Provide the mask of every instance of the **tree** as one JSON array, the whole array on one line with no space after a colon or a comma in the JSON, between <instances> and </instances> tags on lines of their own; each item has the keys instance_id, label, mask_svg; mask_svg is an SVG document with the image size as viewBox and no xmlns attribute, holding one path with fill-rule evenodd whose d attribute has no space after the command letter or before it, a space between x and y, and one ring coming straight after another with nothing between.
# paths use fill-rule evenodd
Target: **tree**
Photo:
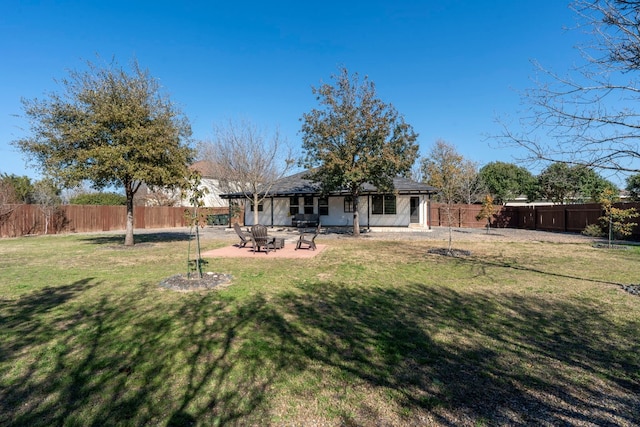
<instances>
[{"instance_id":1,"label":"tree","mask_svg":"<svg viewBox=\"0 0 640 427\"><path fill-rule=\"evenodd\" d=\"M640 173L636 174L627 177L626 181L626 185L625 189L629 192L629 197L634 201L640 201Z\"/></svg>"},{"instance_id":2,"label":"tree","mask_svg":"<svg viewBox=\"0 0 640 427\"><path fill-rule=\"evenodd\" d=\"M486 192L485 186L480 178L478 171L478 164L470 160L464 160L461 166L462 169L461 186L462 201L468 204L472 204L482 200L482 194Z\"/></svg>"},{"instance_id":3,"label":"tree","mask_svg":"<svg viewBox=\"0 0 640 427\"><path fill-rule=\"evenodd\" d=\"M617 201L617 193L607 188L600 196L599 201L605 214L600 220L606 226L603 228L608 229L608 243L611 248L613 237L623 237L631 235L633 228L638 224L630 221L640 215L635 208L630 208L626 209L615 207L613 202Z\"/></svg>"},{"instance_id":4,"label":"tree","mask_svg":"<svg viewBox=\"0 0 640 427\"><path fill-rule=\"evenodd\" d=\"M333 75L334 85L326 84L311 89L321 107L303 114L301 133L305 155L302 164L311 170L309 178L320 183L325 193L337 190L347 190L353 201L353 235L359 236L359 197L364 183L370 183L381 192L393 192L393 177L408 174L417 157L418 147L416 143L417 135L391 104L387 104L376 97L375 85L365 76L361 82L357 73L350 75L347 69L342 67L337 75Z\"/></svg>"},{"instance_id":5,"label":"tree","mask_svg":"<svg viewBox=\"0 0 640 427\"><path fill-rule=\"evenodd\" d=\"M476 216L476 220L481 221L479 220L486 219L487 221L487 233L488 235L491 225L491 219L495 212L495 207L493 203L493 199L491 195L487 194L484 199L482 204L482 208L480 212Z\"/></svg>"},{"instance_id":6,"label":"tree","mask_svg":"<svg viewBox=\"0 0 640 427\"><path fill-rule=\"evenodd\" d=\"M214 141L200 145L200 155L203 160L207 160L216 170L215 174L223 191L232 192L242 192L245 198L250 201L253 208L254 224L259 224L259 214L258 207L267 196L276 181L284 177L294 164L291 150L283 140L277 130L271 134L267 131L246 120L234 121L230 120L225 126L217 126Z\"/></svg>"},{"instance_id":7,"label":"tree","mask_svg":"<svg viewBox=\"0 0 640 427\"><path fill-rule=\"evenodd\" d=\"M10 175L6 173L0 176L0 180L8 186L12 187L15 198L15 203L24 204L29 204L33 203L33 196L34 188L33 184L28 176L20 176L13 174Z\"/></svg>"},{"instance_id":8,"label":"tree","mask_svg":"<svg viewBox=\"0 0 640 427\"><path fill-rule=\"evenodd\" d=\"M79 194L69 199L69 204L84 205L102 205L109 206L126 205L126 198L124 195L112 192L93 192L87 193Z\"/></svg>"},{"instance_id":9,"label":"tree","mask_svg":"<svg viewBox=\"0 0 640 427\"><path fill-rule=\"evenodd\" d=\"M538 178L538 185L537 192L540 198L549 200L555 203L562 204L568 199L570 194L575 194L579 186L574 177L570 166L565 163L554 163L542 171Z\"/></svg>"},{"instance_id":10,"label":"tree","mask_svg":"<svg viewBox=\"0 0 640 427\"><path fill-rule=\"evenodd\" d=\"M208 188L201 186L201 177L199 173L194 171L190 175L188 180L189 184L187 189L183 189L183 196L188 199L192 209L185 211L185 215L190 227L190 237L195 229L196 240L195 259L191 260L191 237L189 240L187 255L187 278L191 278L192 266L195 271L198 279L203 279L203 268L207 261L201 258L201 249L199 228L206 226L206 215L200 210L204 205L204 198L208 192Z\"/></svg>"},{"instance_id":11,"label":"tree","mask_svg":"<svg viewBox=\"0 0 640 427\"><path fill-rule=\"evenodd\" d=\"M89 62L87 71L71 71L68 77L62 80L63 93L51 93L46 100L23 100L24 110L30 121L31 136L13 142L48 176L54 177L66 187L72 187L87 179L98 190L111 186L122 187L127 200L127 219L125 245L133 245L133 205L134 196L141 184L171 187L179 186L188 175L187 167L192 158L192 150L187 143L192 131L187 120L160 90L159 83L134 61L129 72L115 63L101 68Z\"/></svg>"},{"instance_id":12,"label":"tree","mask_svg":"<svg viewBox=\"0 0 640 427\"><path fill-rule=\"evenodd\" d=\"M481 168L479 172L480 178L486 187L486 189L494 198L495 202L503 204L510 200L512 200L521 195L530 195L534 187L536 181L532 174L524 168L511 163L499 162L491 162Z\"/></svg>"},{"instance_id":13,"label":"tree","mask_svg":"<svg viewBox=\"0 0 640 427\"><path fill-rule=\"evenodd\" d=\"M573 165L585 165L592 168L635 173L640 172L640 148L637 137L640 123L636 105L640 99L640 86L637 75L640 65L640 27L638 21L639 0L576 0L571 4L578 17L578 27L588 30L592 38L590 45L581 46L580 51L584 60L564 75L553 72L536 63L540 75L538 86L523 93L523 104L530 106L527 114L518 121L522 130L515 133L506 123L498 139L505 144L523 148L526 154L524 160L562 162Z\"/></svg>"},{"instance_id":14,"label":"tree","mask_svg":"<svg viewBox=\"0 0 640 427\"><path fill-rule=\"evenodd\" d=\"M50 225L54 222L59 213L59 206L61 203L60 190L55 184L53 179L45 179L38 181L34 184L33 199L35 204L37 204L45 219L44 235L48 234ZM54 231L58 231L57 227L54 227Z\"/></svg>"},{"instance_id":15,"label":"tree","mask_svg":"<svg viewBox=\"0 0 640 427\"><path fill-rule=\"evenodd\" d=\"M596 201L601 193L607 188L617 192L617 187L586 166L580 165L571 166L565 163L553 163L543 170L537 179L537 195L541 198L560 204L569 203L581 203L592 200Z\"/></svg>"},{"instance_id":16,"label":"tree","mask_svg":"<svg viewBox=\"0 0 640 427\"><path fill-rule=\"evenodd\" d=\"M426 157L422 158L422 172L425 183L439 189L437 196L438 200L445 204L445 213L448 219L449 231L449 244L448 251L452 252L452 234L453 212L453 205L464 200L465 197L464 190L467 177L467 163L462 156L456 150L454 146L442 140L438 140L433 146Z\"/></svg>"},{"instance_id":17,"label":"tree","mask_svg":"<svg viewBox=\"0 0 640 427\"><path fill-rule=\"evenodd\" d=\"M577 170L580 185L576 199L576 203L597 202L601 194L606 190L608 190L616 194L620 191L618 187L610 181L606 179L592 169L582 165L577 165L573 167Z\"/></svg>"},{"instance_id":18,"label":"tree","mask_svg":"<svg viewBox=\"0 0 640 427\"><path fill-rule=\"evenodd\" d=\"M5 175L0 176L0 225L2 225L8 221L12 214L15 209L15 204L18 203L16 194L15 193L15 189L11 181L4 178L8 175L4 174Z\"/></svg>"}]
</instances>

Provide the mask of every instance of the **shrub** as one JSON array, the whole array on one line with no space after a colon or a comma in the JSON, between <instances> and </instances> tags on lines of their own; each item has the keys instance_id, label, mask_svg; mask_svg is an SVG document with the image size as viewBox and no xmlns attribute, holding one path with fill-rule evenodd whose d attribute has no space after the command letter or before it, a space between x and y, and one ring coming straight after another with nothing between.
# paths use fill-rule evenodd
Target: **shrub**
<instances>
[{"instance_id":1,"label":"shrub","mask_svg":"<svg viewBox=\"0 0 640 427\"><path fill-rule=\"evenodd\" d=\"M605 234L601 227L599 225L595 224L590 224L585 227L585 229L580 233L586 236L595 237L603 237Z\"/></svg>"},{"instance_id":2,"label":"shrub","mask_svg":"<svg viewBox=\"0 0 640 427\"><path fill-rule=\"evenodd\" d=\"M111 192L100 192L98 193L89 193L81 194L70 199L70 204L85 205L126 205L126 197L120 194Z\"/></svg>"}]
</instances>

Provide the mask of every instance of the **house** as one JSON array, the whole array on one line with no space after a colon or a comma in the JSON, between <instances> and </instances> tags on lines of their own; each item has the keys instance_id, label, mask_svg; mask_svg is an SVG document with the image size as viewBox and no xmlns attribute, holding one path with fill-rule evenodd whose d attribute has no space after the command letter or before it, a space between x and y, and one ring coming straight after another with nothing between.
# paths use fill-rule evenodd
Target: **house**
<instances>
[{"instance_id":1,"label":"house","mask_svg":"<svg viewBox=\"0 0 640 427\"><path fill-rule=\"evenodd\" d=\"M294 226L296 215L301 214L317 217L323 226L353 226L353 201L348 191L337 191L326 195L322 194L320 184L307 179L308 172L304 171L284 178L276 182L269 191L267 196L257 208L259 213L259 223L272 226ZM404 178L397 177L393 179L394 189L390 194L381 193L373 186L368 184L364 185L359 200L359 219L361 227L405 227L430 228L429 207L431 195L439 192L436 188ZM244 199L245 207L245 224L254 225L253 204L244 198L244 193L227 193L220 196L225 199Z\"/></svg>"},{"instance_id":2,"label":"house","mask_svg":"<svg viewBox=\"0 0 640 427\"><path fill-rule=\"evenodd\" d=\"M204 207L229 207L229 201L220 197L223 186L217 176L219 176L217 169L213 163L204 160L200 160L190 165L189 170L198 172L201 178L199 188L206 188L206 193L202 199ZM137 205L152 206L192 206L188 196L184 194L182 189L178 188L173 189L163 188L150 188L143 183L137 193L135 199Z\"/></svg>"},{"instance_id":3,"label":"house","mask_svg":"<svg viewBox=\"0 0 640 427\"><path fill-rule=\"evenodd\" d=\"M189 170L199 172L201 179L200 188L206 188L207 192L203 198L203 203L205 207L225 207L229 206L228 201L220 197L221 189L222 186L219 179L217 178L218 174L215 166L212 162L204 160L200 160L189 166ZM190 203L187 196L181 200L180 205L189 207Z\"/></svg>"}]
</instances>

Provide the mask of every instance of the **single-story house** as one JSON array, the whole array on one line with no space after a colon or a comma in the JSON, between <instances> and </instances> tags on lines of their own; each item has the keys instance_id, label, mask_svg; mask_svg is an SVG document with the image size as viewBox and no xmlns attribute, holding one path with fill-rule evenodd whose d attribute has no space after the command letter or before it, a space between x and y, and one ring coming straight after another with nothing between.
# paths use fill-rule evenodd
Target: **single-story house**
<instances>
[{"instance_id":1,"label":"single-story house","mask_svg":"<svg viewBox=\"0 0 640 427\"><path fill-rule=\"evenodd\" d=\"M296 219L303 215L317 218L323 226L353 226L353 201L348 191L336 191L323 196L319 183L309 180L307 170L278 180L270 189L261 204L257 208L259 213L258 222L270 226L296 226ZM397 177L393 179L394 189L392 193L381 193L372 185L364 184L359 201L359 221L361 227L405 227L430 228L429 207L431 195L437 193L438 189L409 179ZM245 204L245 215L244 220L246 225L254 225L253 204L241 193L228 193L219 195L225 199L237 200Z\"/></svg>"}]
</instances>

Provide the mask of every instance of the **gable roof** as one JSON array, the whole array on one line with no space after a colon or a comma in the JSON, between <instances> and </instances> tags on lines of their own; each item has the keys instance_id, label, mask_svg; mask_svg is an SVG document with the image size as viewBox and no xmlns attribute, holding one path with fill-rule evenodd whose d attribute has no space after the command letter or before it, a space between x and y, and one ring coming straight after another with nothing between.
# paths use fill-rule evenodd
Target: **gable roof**
<instances>
[{"instance_id":1,"label":"gable roof","mask_svg":"<svg viewBox=\"0 0 640 427\"><path fill-rule=\"evenodd\" d=\"M307 178L309 171L303 171L298 173L285 177L275 182L268 192L270 196L278 197L299 196L320 196L322 193L320 183L311 180ZM434 194L439 191L437 188L405 178L399 177L393 178L394 192L401 195L418 194ZM376 187L366 182L363 186L362 195L375 194L379 193ZM240 192L223 194L220 197L229 199L236 198L244 198L244 193ZM340 190L329 193L329 195L349 195L350 193L346 190ZM263 195L266 193L262 192L259 194Z\"/></svg>"},{"instance_id":2,"label":"gable roof","mask_svg":"<svg viewBox=\"0 0 640 427\"><path fill-rule=\"evenodd\" d=\"M199 160L190 165L189 168L190 170L199 172L202 178L218 178L220 174L220 169L219 165L208 160Z\"/></svg>"}]
</instances>

